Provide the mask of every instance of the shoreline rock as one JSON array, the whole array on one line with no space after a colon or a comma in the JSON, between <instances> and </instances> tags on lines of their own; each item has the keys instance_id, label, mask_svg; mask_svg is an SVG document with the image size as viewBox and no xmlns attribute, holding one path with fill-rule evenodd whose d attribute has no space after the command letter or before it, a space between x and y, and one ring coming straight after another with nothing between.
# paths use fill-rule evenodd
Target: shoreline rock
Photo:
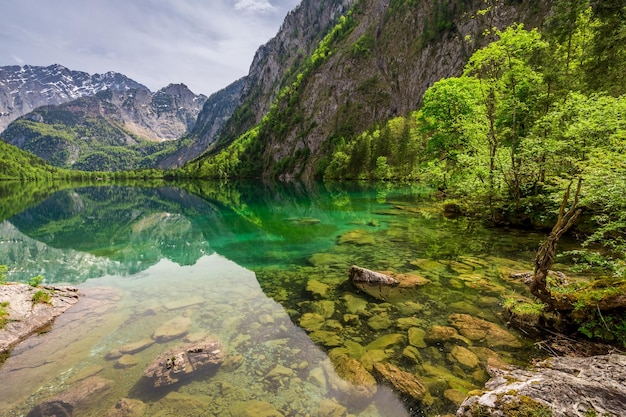
<instances>
[{"instance_id":1,"label":"shoreline rock","mask_svg":"<svg viewBox=\"0 0 626 417\"><path fill-rule=\"evenodd\" d=\"M457 412L457 417L494 416L501 416L512 410L528 412L542 410L546 412L550 411L553 417L583 417L591 415L605 416L621 416L626 408L626 355L614 354L587 357L553 357L536 364L533 370L525 370L516 368L504 369L489 368L492 377L485 386L486 392L466 398Z\"/></svg>"},{"instance_id":2,"label":"shoreline rock","mask_svg":"<svg viewBox=\"0 0 626 417\"><path fill-rule=\"evenodd\" d=\"M7 283L0 286L0 302L8 302L6 309L9 313L5 327L0 330L0 353L5 353L25 339L49 325L59 316L78 302L78 288L69 286L62 286L42 285L35 287L22 283ZM32 298L37 291L46 291L50 296L50 303L33 303Z\"/></svg>"}]
</instances>

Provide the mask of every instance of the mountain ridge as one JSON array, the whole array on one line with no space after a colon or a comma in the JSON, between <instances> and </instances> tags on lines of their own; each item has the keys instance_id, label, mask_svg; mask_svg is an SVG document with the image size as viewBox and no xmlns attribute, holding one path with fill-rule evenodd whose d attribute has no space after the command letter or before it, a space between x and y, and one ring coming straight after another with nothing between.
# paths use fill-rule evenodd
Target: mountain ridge
<instances>
[{"instance_id":1,"label":"mountain ridge","mask_svg":"<svg viewBox=\"0 0 626 417\"><path fill-rule=\"evenodd\" d=\"M111 71L101 74L95 74L91 75L86 72L72 70L60 64L54 64L49 66L17 65L0 67L0 132L4 130L13 120L43 105L60 104L81 97L93 95L106 89L121 90L136 89L150 91L147 87L119 73Z\"/></svg>"}]
</instances>

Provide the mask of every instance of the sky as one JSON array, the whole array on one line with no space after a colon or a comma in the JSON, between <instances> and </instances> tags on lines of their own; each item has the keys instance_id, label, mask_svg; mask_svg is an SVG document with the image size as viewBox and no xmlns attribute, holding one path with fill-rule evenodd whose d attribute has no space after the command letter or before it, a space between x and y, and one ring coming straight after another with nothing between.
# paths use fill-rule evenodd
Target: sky
<instances>
[{"instance_id":1,"label":"sky","mask_svg":"<svg viewBox=\"0 0 626 417\"><path fill-rule=\"evenodd\" d=\"M296 7L300 0L1 0L0 37L0 66L13 65L29 65L44 66L60 64L70 69L93 73L119 72L155 91L172 83L184 83L195 93L209 95L247 74L255 52L260 46L276 35L287 13Z\"/></svg>"}]
</instances>

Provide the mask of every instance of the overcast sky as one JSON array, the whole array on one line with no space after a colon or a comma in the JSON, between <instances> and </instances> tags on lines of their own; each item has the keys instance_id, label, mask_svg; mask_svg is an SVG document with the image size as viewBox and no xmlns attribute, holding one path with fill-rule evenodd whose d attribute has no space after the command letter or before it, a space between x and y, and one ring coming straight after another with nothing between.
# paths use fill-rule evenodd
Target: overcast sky
<instances>
[{"instance_id":1,"label":"overcast sky","mask_svg":"<svg viewBox=\"0 0 626 417\"><path fill-rule=\"evenodd\" d=\"M184 83L194 92L209 95L248 73L255 51L276 34L286 14L298 4L301 0L1 0L0 47L0 65L36 65L45 66L57 63L72 69L91 73L120 72L155 91L171 83Z\"/></svg>"}]
</instances>

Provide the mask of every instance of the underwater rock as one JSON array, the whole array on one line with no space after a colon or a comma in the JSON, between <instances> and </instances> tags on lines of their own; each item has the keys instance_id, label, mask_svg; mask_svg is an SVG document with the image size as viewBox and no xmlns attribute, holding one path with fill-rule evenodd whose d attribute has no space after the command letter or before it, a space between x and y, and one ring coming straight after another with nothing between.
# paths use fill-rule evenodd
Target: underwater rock
<instances>
[{"instance_id":1,"label":"underwater rock","mask_svg":"<svg viewBox=\"0 0 626 417\"><path fill-rule=\"evenodd\" d=\"M353 314L358 314L367 311L367 306L368 302L364 299L349 293L342 296L346 303L346 309L348 313Z\"/></svg>"},{"instance_id":2,"label":"underwater rock","mask_svg":"<svg viewBox=\"0 0 626 417\"><path fill-rule=\"evenodd\" d=\"M420 313L424 310L424 306L422 304L412 301L407 301L405 302L397 303L396 306L399 311L402 315L409 316L415 315Z\"/></svg>"},{"instance_id":3,"label":"underwater rock","mask_svg":"<svg viewBox=\"0 0 626 417\"><path fill-rule=\"evenodd\" d=\"M0 302L9 302L6 308L8 312L7 323L0 331L0 353L4 353L24 339L53 322L54 319L66 311L78 302L78 291L76 287L42 285L38 287L20 283L7 283L0 286ZM37 291L43 291L50 295L50 303L33 303L32 298Z\"/></svg>"},{"instance_id":4,"label":"underwater rock","mask_svg":"<svg viewBox=\"0 0 626 417\"><path fill-rule=\"evenodd\" d=\"M360 229L354 229L356 230L349 231L340 236L338 241L339 245L348 244L360 246L373 245L376 243L374 238L368 231Z\"/></svg>"},{"instance_id":5,"label":"underwater rock","mask_svg":"<svg viewBox=\"0 0 626 417\"><path fill-rule=\"evenodd\" d=\"M372 342L365 346L365 350L374 350L379 349L384 350L403 343L405 342L405 336L401 334L388 334L381 336Z\"/></svg>"},{"instance_id":6,"label":"underwater rock","mask_svg":"<svg viewBox=\"0 0 626 417\"><path fill-rule=\"evenodd\" d=\"M274 368L269 371L265 376L265 379L279 379L285 377L289 377L294 375L294 371L291 369L284 366L280 364L277 364Z\"/></svg>"},{"instance_id":7,"label":"underwater rock","mask_svg":"<svg viewBox=\"0 0 626 417\"><path fill-rule=\"evenodd\" d=\"M402 356L410 360L414 363L420 363L423 361L421 355L419 351L416 347L412 346L406 346L402 352Z\"/></svg>"},{"instance_id":8,"label":"underwater rock","mask_svg":"<svg viewBox=\"0 0 626 417\"><path fill-rule=\"evenodd\" d=\"M224 352L221 343L214 339L208 339L204 341L172 349L161 354L144 370L144 376L152 380L152 383L155 388L174 384L200 371L220 366L224 360Z\"/></svg>"},{"instance_id":9,"label":"underwater rock","mask_svg":"<svg viewBox=\"0 0 626 417\"><path fill-rule=\"evenodd\" d=\"M423 400L428 393L428 390L424 384L413 374L403 371L391 364L387 363L376 363L374 366L374 374L384 381L391 385L394 389L402 394L418 400Z\"/></svg>"},{"instance_id":10,"label":"underwater rock","mask_svg":"<svg viewBox=\"0 0 626 417\"><path fill-rule=\"evenodd\" d=\"M483 342L490 346L518 348L522 347L521 342L512 334L496 324L480 319L474 317L467 314L454 314L448 317L451 323L459 332L462 335L473 341L478 341Z\"/></svg>"},{"instance_id":11,"label":"underwater rock","mask_svg":"<svg viewBox=\"0 0 626 417\"><path fill-rule=\"evenodd\" d=\"M430 345L441 344L446 342L450 342L461 343L467 346L472 345L471 341L463 336L461 336L455 328L447 326L434 325L429 328L426 333L424 337L424 341Z\"/></svg>"},{"instance_id":12,"label":"underwater rock","mask_svg":"<svg viewBox=\"0 0 626 417\"><path fill-rule=\"evenodd\" d=\"M125 354L118 359L115 364L114 367L118 369L125 369L130 368L137 365L139 363L139 359L136 357L132 355Z\"/></svg>"},{"instance_id":13,"label":"underwater rock","mask_svg":"<svg viewBox=\"0 0 626 417\"><path fill-rule=\"evenodd\" d=\"M342 417L346 416L347 411L346 407L342 406L332 399L325 399L320 402L317 414L317 417Z\"/></svg>"},{"instance_id":14,"label":"underwater rock","mask_svg":"<svg viewBox=\"0 0 626 417\"><path fill-rule=\"evenodd\" d=\"M244 360L244 356L240 354L236 355L230 355L226 357L220 368L221 371L226 372L231 372L239 368L243 364Z\"/></svg>"},{"instance_id":15,"label":"underwater rock","mask_svg":"<svg viewBox=\"0 0 626 417\"><path fill-rule=\"evenodd\" d=\"M160 403L162 406L171 410L175 410L177 416L188 415L199 415L211 406L211 398L205 395L195 395L173 391L168 393L161 399Z\"/></svg>"},{"instance_id":16,"label":"underwater rock","mask_svg":"<svg viewBox=\"0 0 626 417\"><path fill-rule=\"evenodd\" d=\"M152 339L144 339L137 342L132 343L124 345L118 348L119 352L123 354L127 354L131 355L139 352L153 345L156 342Z\"/></svg>"},{"instance_id":17,"label":"underwater rock","mask_svg":"<svg viewBox=\"0 0 626 417\"><path fill-rule=\"evenodd\" d=\"M206 300L204 297L198 296L194 296L185 298L170 302L165 304L164 307L168 310L173 310L185 308L190 307L196 305L204 304Z\"/></svg>"},{"instance_id":18,"label":"underwater rock","mask_svg":"<svg viewBox=\"0 0 626 417\"><path fill-rule=\"evenodd\" d=\"M376 363L383 362L389 359L393 356L393 352L380 349L373 350L368 350L361 356L359 360L365 369L370 373Z\"/></svg>"},{"instance_id":19,"label":"underwater rock","mask_svg":"<svg viewBox=\"0 0 626 417\"><path fill-rule=\"evenodd\" d=\"M368 326L374 330L382 330L387 329L392 326L392 321L386 312L381 313L376 315L367 320Z\"/></svg>"},{"instance_id":20,"label":"underwater rock","mask_svg":"<svg viewBox=\"0 0 626 417\"><path fill-rule=\"evenodd\" d=\"M506 415L509 410L526 411L528 416L532 410L537 415L550 415L556 417L582 417L594 415L601 416L623 416L626 409L626 355L611 354L584 358L580 357L553 357L536 364L532 370L525 370L514 368L507 370L489 369L492 379L486 383L487 392L467 398L458 410L457 415L462 417L479 416L495 416Z\"/></svg>"},{"instance_id":21,"label":"underwater rock","mask_svg":"<svg viewBox=\"0 0 626 417\"><path fill-rule=\"evenodd\" d=\"M313 312L319 314L326 319L332 317L335 312L335 302L328 300L324 300L311 303L311 308Z\"/></svg>"},{"instance_id":22,"label":"underwater rock","mask_svg":"<svg viewBox=\"0 0 626 417\"><path fill-rule=\"evenodd\" d=\"M456 389L446 389L443 394L446 399L452 403L456 407L460 407L460 406L467 397L467 395L460 391Z\"/></svg>"},{"instance_id":23,"label":"underwater rock","mask_svg":"<svg viewBox=\"0 0 626 417\"><path fill-rule=\"evenodd\" d=\"M317 313L306 313L301 316L299 323L300 327L307 331L312 331L321 329L323 327L325 320L323 316Z\"/></svg>"},{"instance_id":24,"label":"underwater rock","mask_svg":"<svg viewBox=\"0 0 626 417\"><path fill-rule=\"evenodd\" d=\"M468 349L464 347L456 345L452 349L448 357L451 362L456 362L469 369L475 369L479 364L479 359L477 355L476 355Z\"/></svg>"},{"instance_id":25,"label":"underwater rock","mask_svg":"<svg viewBox=\"0 0 626 417\"><path fill-rule=\"evenodd\" d=\"M366 370L360 362L341 353L335 352L328 354L332 364L325 363L327 380L331 389L341 395L353 400L369 400L377 393L377 386L376 381L372 375Z\"/></svg>"},{"instance_id":26,"label":"underwater rock","mask_svg":"<svg viewBox=\"0 0 626 417\"><path fill-rule=\"evenodd\" d=\"M425 341L426 331L420 328L416 327L412 327L408 329L408 338L409 344L415 347L420 348L426 348L427 346Z\"/></svg>"},{"instance_id":27,"label":"underwater rock","mask_svg":"<svg viewBox=\"0 0 626 417\"><path fill-rule=\"evenodd\" d=\"M349 273L349 277L352 282L356 284L361 283L367 284L382 285L398 285L400 282L393 278L388 275L378 272L373 271L354 265L350 269Z\"/></svg>"},{"instance_id":28,"label":"underwater rock","mask_svg":"<svg viewBox=\"0 0 626 417\"><path fill-rule=\"evenodd\" d=\"M26 417L32 417L71 416L75 413L77 409L86 408L113 387L113 382L97 376L93 376L84 380L77 385L72 387L60 394L36 406Z\"/></svg>"},{"instance_id":29,"label":"underwater rock","mask_svg":"<svg viewBox=\"0 0 626 417\"><path fill-rule=\"evenodd\" d=\"M310 292L314 298L328 298L330 287L329 285L314 279L309 279L306 286L306 291Z\"/></svg>"},{"instance_id":30,"label":"underwater rock","mask_svg":"<svg viewBox=\"0 0 626 417\"><path fill-rule=\"evenodd\" d=\"M170 320L166 322L156 329L152 335L152 339L159 343L162 343L179 338L187 334L191 326L192 322L190 318L186 317L179 316Z\"/></svg>"},{"instance_id":31,"label":"underwater rock","mask_svg":"<svg viewBox=\"0 0 626 417\"><path fill-rule=\"evenodd\" d=\"M122 398L105 413L104 417L140 417L144 415L146 406L142 401L134 399Z\"/></svg>"},{"instance_id":32,"label":"underwater rock","mask_svg":"<svg viewBox=\"0 0 626 417\"><path fill-rule=\"evenodd\" d=\"M252 401L242 402L233 405L230 409L232 417L283 417L283 414L276 410L274 406L267 402L258 400L250 400Z\"/></svg>"},{"instance_id":33,"label":"underwater rock","mask_svg":"<svg viewBox=\"0 0 626 417\"><path fill-rule=\"evenodd\" d=\"M314 385L325 390L326 390L327 386L327 384L325 376L324 371L321 367L317 367L317 368L312 369L309 374L308 380Z\"/></svg>"},{"instance_id":34,"label":"underwater rock","mask_svg":"<svg viewBox=\"0 0 626 417\"><path fill-rule=\"evenodd\" d=\"M331 331L320 330L316 330L309 334L310 339L316 344L322 345L330 348L335 347L342 346L343 342L341 337L338 334Z\"/></svg>"}]
</instances>

